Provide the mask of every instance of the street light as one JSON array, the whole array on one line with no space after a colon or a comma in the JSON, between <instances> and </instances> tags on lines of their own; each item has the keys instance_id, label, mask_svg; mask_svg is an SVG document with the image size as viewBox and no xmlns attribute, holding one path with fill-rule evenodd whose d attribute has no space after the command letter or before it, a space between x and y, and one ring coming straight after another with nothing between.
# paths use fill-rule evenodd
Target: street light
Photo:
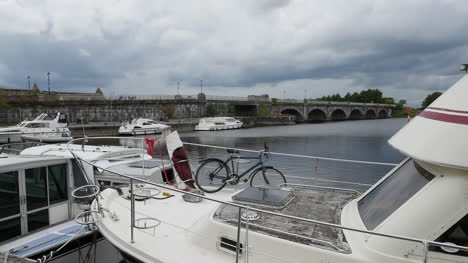
<instances>
[{"instance_id":1,"label":"street light","mask_svg":"<svg viewBox=\"0 0 468 263\"><path fill-rule=\"evenodd\" d=\"M180 95L179 90L179 81L177 81L177 95Z\"/></svg>"},{"instance_id":2,"label":"street light","mask_svg":"<svg viewBox=\"0 0 468 263\"><path fill-rule=\"evenodd\" d=\"M28 93L32 93L30 91L30 75L27 76L28 82Z\"/></svg>"},{"instance_id":3,"label":"street light","mask_svg":"<svg viewBox=\"0 0 468 263\"><path fill-rule=\"evenodd\" d=\"M50 95L50 72L47 73L48 79L48 92Z\"/></svg>"}]
</instances>

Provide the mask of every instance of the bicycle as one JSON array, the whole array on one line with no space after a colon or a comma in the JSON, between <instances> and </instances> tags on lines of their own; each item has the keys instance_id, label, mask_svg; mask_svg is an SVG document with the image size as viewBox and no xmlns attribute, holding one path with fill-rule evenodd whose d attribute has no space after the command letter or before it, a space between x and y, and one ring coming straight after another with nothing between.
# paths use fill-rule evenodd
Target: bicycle
<instances>
[{"instance_id":1,"label":"bicycle","mask_svg":"<svg viewBox=\"0 0 468 263\"><path fill-rule=\"evenodd\" d=\"M227 183L234 185L238 184L242 178L251 172L248 178L242 179L245 184L250 178L250 187L262 187L266 186L271 187L278 186L286 183L285 176L277 169L271 166L263 166L264 159L269 160L268 148L265 144L265 149L261 151L257 157L241 157L238 150L232 149L228 149L226 150L230 157L224 161L217 158L211 158L199 161L202 163L196 171L195 180L198 187L205 192L212 193L219 191L227 185ZM258 162L250 167L242 173L238 175L238 160L258 160ZM236 170L235 163L237 159L237 168ZM208 189L207 187L204 183L208 183ZM229 166L230 163L231 169Z\"/></svg>"}]
</instances>

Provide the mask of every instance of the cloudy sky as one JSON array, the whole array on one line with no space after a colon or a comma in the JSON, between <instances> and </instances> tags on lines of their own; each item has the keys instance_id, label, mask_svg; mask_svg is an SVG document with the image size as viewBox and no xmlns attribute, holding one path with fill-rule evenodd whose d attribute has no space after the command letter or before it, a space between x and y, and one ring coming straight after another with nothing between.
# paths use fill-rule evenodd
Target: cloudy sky
<instances>
[{"instance_id":1,"label":"cloudy sky","mask_svg":"<svg viewBox=\"0 0 468 263\"><path fill-rule=\"evenodd\" d=\"M197 94L202 78L205 93L212 95L229 95L238 96L267 93L274 97L303 98L305 89L308 96L313 98L338 92L343 93L378 87L387 96L408 100L410 105L417 106L428 93L445 89L463 75L457 70L460 63L468 63L468 5L467 1L399 0L336 0L324 1L302 0L259 0L149 1L88 0L72 1L0 0L0 87L27 88L27 75L43 89L47 88L47 72L51 71L51 85L53 90L70 91L94 91L99 87L107 94L176 94L179 80L181 94Z\"/></svg>"}]
</instances>

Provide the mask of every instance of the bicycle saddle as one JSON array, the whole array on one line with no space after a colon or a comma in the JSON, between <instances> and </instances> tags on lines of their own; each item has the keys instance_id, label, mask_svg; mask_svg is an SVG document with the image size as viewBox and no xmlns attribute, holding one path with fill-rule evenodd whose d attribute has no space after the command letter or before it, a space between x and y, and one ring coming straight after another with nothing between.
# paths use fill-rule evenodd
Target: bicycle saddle
<instances>
[{"instance_id":1,"label":"bicycle saddle","mask_svg":"<svg viewBox=\"0 0 468 263\"><path fill-rule=\"evenodd\" d=\"M226 149L226 151L230 154L235 154L239 153L239 151L235 149Z\"/></svg>"}]
</instances>

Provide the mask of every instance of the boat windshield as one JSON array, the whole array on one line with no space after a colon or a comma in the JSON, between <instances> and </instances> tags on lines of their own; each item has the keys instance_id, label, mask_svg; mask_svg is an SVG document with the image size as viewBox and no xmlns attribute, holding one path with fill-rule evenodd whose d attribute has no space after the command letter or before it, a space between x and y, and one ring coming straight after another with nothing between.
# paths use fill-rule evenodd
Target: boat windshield
<instances>
[{"instance_id":1,"label":"boat windshield","mask_svg":"<svg viewBox=\"0 0 468 263\"><path fill-rule=\"evenodd\" d=\"M21 122L16 125L18 127L23 127L28 124L26 123L28 122Z\"/></svg>"},{"instance_id":2,"label":"boat windshield","mask_svg":"<svg viewBox=\"0 0 468 263\"><path fill-rule=\"evenodd\" d=\"M365 196L358 201L358 209L361 217L365 225L368 230L373 230L379 225L435 177L435 176L423 168L412 159L408 159L408 160L377 186Z\"/></svg>"}]
</instances>

